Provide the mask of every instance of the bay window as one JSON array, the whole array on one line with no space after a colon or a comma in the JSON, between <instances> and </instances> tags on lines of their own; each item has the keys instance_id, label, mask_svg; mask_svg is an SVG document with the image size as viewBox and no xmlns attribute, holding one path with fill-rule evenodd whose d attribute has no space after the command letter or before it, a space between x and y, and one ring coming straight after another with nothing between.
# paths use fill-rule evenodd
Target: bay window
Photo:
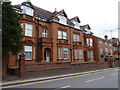
<instances>
[{"instance_id":1,"label":"bay window","mask_svg":"<svg viewBox=\"0 0 120 90\"><path fill-rule=\"evenodd\" d=\"M62 31L58 31L58 39L62 39Z\"/></svg>"},{"instance_id":2,"label":"bay window","mask_svg":"<svg viewBox=\"0 0 120 90\"><path fill-rule=\"evenodd\" d=\"M74 33L73 38L74 42L79 42L80 40L80 36L75 34Z\"/></svg>"},{"instance_id":3,"label":"bay window","mask_svg":"<svg viewBox=\"0 0 120 90\"><path fill-rule=\"evenodd\" d=\"M62 48L59 48L59 53L58 51L59 55L59 59L62 59Z\"/></svg>"},{"instance_id":4,"label":"bay window","mask_svg":"<svg viewBox=\"0 0 120 90\"><path fill-rule=\"evenodd\" d=\"M79 59L83 59L83 53L81 49L78 51L79 55Z\"/></svg>"},{"instance_id":5,"label":"bay window","mask_svg":"<svg viewBox=\"0 0 120 90\"><path fill-rule=\"evenodd\" d=\"M32 46L26 46L24 47L25 55L25 60L32 60Z\"/></svg>"},{"instance_id":6,"label":"bay window","mask_svg":"<svg viewBox=\"0 0 120 90\"><path fill-rule=\"evenodd\" d=\"M67 33L65 32L63 32L63 39L67 39Z\"/></svg>"},{"instance_id":7,"label":"bay window","mask_svg":"<svg viewBox=\"0 0 120 90\"><path fill-rule=\"evenodd\" d=\"M75 59L78 59L78 50L74 50L74 53Z\"/></svg>"},{"instance_id":8,"label":"bay window","mask_svg":"<svg viewBox=\"0 0 120 90\"><path fill-rule=\"evenodd\" d=\"M88 59L93 59L93 51L91 50L89 51L88 52Z\"/></svg>"},{"instance_id":9,"label":"bay window","mask_svg":"<svg viewBox=\"0 0 120 90\"><path fill-rule=\"evenodd\" d=\"M58 31L58 39L67 39L67 32L62 31Z\"/></svg>"},{"instance_id":10,"label":"bay window","mask_svg":"<svg viewBox=\"0 0 120 90\"><path fill-rule=\"evenodd\" d=\"M74 51L74 55L75 59L83 59L83 54L82 49L75 49Z\"/></svg>"},{"instance_id":11,"label":"bay window","mask_svg":"<svg viewBox=\"0 0 120 90\"><path fill-rule=\"evenodd\" d=\"M33 32L32 28L33 30L33 25L31 24L29 24L25 23L25 36L29 36L32 37L32 30Z\"/></svg>"},{"instance_id":12,"label":"bay window","mask_svg":"<svg viewBox=\"0 0 120 90\"><path fill-rule=\"evenodd\" d=\"M68 59L68 48L64 48L64 59Z\"/></svg>"},{"instance_id":13,"label":"bay window","mask_svg":"<svg viewBox=\"0 0 120 90\"><path fill-rule=\"evenodd\" d=\"M92 38L87 38L86 41L87 46L93 46L93 43Z\"/></svg>"}]
</instances>

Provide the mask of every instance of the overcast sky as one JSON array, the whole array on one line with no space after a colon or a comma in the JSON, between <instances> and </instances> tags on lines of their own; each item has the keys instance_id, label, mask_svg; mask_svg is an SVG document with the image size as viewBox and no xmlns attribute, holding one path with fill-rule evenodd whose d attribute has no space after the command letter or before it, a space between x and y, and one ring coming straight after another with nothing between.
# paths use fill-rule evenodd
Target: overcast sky
<instances>
[{"instance_id":1,"label":"overcast sky","mask_svg":"<svg viewBox=\"0 0 120 90\"><path fill-rule=\"evenodd\" d=\"M49 11L54 12L56 7L57 11L59 11L63 9L64 9L69 19L70 18L77 16L78 16L81 22L81 24L79 25L89 24L91 28L91 30L94 34L94 35L98 36L102 38L104 38L104 35L108 35L109 37L108 36L109 40L111 38L110 34L110 30L114 30L112 32L112 37L118 37L118 7L118 3L120 0L30 0L32 3L34 5ZM12 3L12 5L20 4L21 3L27 0L10 0Z\"/></svg>"}]
</instances>

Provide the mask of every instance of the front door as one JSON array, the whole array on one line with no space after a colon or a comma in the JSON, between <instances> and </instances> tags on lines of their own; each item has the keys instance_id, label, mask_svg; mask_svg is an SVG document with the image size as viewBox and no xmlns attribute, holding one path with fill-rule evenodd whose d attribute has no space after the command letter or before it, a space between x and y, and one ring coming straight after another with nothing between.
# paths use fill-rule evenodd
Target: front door
<instances>
[{"instance_id":1,"label":"front door","mask_svg":"<svg viewBox=\"0 0 120 90\"><path fill-rule=\"evenodd\" d=\"M87 60L87 53L88 52L84 51L84 59L85 63Z\"/></svg>"},{"instance_id":2,"label":"front door","mask_svg":"<svg viewBox=\"0 0 120 90\"><path fill-rule=\"evenodd\" d=\"M50 62L50 50L51 49L47 48L46 47L44 55L45 57L46 62Z\"/></svg>"}]
</instances>

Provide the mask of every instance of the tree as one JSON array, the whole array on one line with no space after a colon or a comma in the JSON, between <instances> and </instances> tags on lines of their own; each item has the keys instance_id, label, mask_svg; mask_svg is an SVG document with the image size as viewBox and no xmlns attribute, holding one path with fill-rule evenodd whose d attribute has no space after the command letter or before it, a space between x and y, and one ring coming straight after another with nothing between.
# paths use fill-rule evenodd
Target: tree
<instances>
[{"instance_id":1,"label":"tree","mask_svg":"<svg viewBox=\"0 0 120 90\"><path fill-rule=\"evenodd\" d=\"M15 10L13 8L10 2L3 2L2 7L2 54L3 56L7 56L9 53L10 52L11 52L15 55L16 54L20 51L21 51L22 47L22 42L21 40L23 36L21 27L19 21L19 17Z\"/></svg>"}]
</instances>

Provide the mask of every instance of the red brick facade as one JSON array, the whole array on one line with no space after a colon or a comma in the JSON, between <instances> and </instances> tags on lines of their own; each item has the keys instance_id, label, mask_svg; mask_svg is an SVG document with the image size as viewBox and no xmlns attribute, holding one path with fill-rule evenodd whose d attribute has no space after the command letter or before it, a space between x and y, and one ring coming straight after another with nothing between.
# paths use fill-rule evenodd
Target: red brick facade
<instances>
[{"instance_id":1,"label":"red brick facade","mask_svg":"<svg viewBox=\"0 0 120 90\"><path fill-rule=\"evenodd\" d=\"M39 63L64 62L91 62L98 61L96 62L104 61L104 57L103 59L100 55L100 48L103 48L103 58L104 56L105 48L112 49L113 51L113 47L108 45L103 44L105 43L104 39L102 44L99 43L100 39L100 38L95 37L91 31L90 33L90 29L91 29L88 24L83 26L77 25L81 22L80 21L78 17L71 18L73 19L68 19L66 14L64 10L62 10L58 12L57 11L53 12L54 13L42 9L35 6L30 2L24 2L20 5L16 5L14 6L15 10L19 13L21 26L22 27L24 36L22 40L23 42L23 48L22 53L26 55L25 58L25 63L28 64L33 63L31 64ZM9 67L13 67L18 66L18 56L16 56L10 55L9 60ZM24 7L22 9L22 6L27 6L28 7L32 9L33 9L34 15L28 15L24 13L23 12ZM64 19L64 22L66 19L66 24L62 23L61 23L60 19ZM30 27L32 27L32 31L30 31Z\"/></svg>"}]
</instances>

